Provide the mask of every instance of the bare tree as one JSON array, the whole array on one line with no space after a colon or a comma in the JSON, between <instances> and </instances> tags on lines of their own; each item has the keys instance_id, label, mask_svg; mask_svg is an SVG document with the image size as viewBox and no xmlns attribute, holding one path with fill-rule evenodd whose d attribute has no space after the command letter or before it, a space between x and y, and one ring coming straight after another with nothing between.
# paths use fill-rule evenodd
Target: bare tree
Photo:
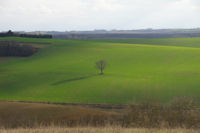
<instances>
[{"instance_id":1,"label":"bare tree","mask_svg":"<svg viewBox=\"0 0 200 133\"><path fill-rule=\"evenodd\" d=\"M98 70L99 69L100 70L100 74L105 74L103 72L106 67L106 61L104 60L100 60L96 62L96 66Z\"/></svg>"}]
</instances>

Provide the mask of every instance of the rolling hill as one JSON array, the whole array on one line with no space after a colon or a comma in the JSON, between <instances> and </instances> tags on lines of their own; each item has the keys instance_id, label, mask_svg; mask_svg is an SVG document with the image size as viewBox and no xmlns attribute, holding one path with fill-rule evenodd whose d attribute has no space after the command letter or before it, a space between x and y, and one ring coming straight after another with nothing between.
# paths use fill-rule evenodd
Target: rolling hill
<instances>
[{"instance_id":1,"label":"rolling hill","mask_svg":"<svg viewBox=\"0 0 200 133\"><path fill-rule=\"evenodd\" d=\"M78 103L99 103L120 104L136 102L139 102L150 99L159 102L168 102L170 99L180 97L192 97L200 100L200 38L149 39L131 39L109 40L67 40L45 39L11 38L0 38L0 40L16 40L22 43L39 44L46 44L47 46L41 49L40 52L31 57L0 63L0 100L44 101ZM99 71L95 67L95 62L101 59L106 60L107 64L104 75L98 75Z\"/></svg>"}]
</instances>

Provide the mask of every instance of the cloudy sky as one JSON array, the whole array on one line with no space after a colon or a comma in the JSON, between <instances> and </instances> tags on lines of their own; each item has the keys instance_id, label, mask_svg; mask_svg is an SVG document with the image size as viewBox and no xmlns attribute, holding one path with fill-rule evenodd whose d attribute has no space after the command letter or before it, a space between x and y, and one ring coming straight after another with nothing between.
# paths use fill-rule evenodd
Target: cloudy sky
<instances>
[{"instance_id":1,"label":"cloudy sky","mask_svg":"<svg viewBox=\"0 0 200 133\"><path fill-rule=\"evenodd\" d=\"M52 30L64 31L69 30L82 30L105 29L109 30L114 29L126 29L161 28L193 28L200 27L200 0L0 0L0 31L4 31L10 29L19 31Z\"/></svg>"}]
</instances>

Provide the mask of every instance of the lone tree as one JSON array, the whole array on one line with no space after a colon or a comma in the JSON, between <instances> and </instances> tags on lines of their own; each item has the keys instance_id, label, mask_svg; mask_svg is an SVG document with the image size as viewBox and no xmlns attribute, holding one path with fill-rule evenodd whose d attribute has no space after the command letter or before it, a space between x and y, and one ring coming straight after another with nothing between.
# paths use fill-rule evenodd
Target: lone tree
<instances>
[{"instance_id":1,"label":"lone tree","mask_svg":"<svg viewBox=\"0 0 200 133\"><path fill-rule=\"evenodd\" d=\"M103 72L106 67L106 61L104 60L100 60L96 62L96 66L98 70L99 68L100 72L101 75L104 74Z\"/></svg>"}]
</instances>

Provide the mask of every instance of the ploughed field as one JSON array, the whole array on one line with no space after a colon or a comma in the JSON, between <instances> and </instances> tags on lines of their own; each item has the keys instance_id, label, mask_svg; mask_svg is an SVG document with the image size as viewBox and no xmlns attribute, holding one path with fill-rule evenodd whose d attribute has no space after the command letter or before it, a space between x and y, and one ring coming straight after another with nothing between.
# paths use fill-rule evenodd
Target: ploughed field
<instances>
[{"instance_id":1,"label":"ploughed field","mask_svg":"<svg viewBox=\"0 0 200 133\"><path fill-rule=\"evenodd\" d=\"M140 102L148 100L152 100L156 102L167 102L174 98L185 97L191 97L200 100L200 38L185 38L163 39L131 39L109 40L67 40L45 39L10 38L9 38L0 38L0 40L16 40L22 43L31 44L43 45L45 46L37 53L31 57L1 62L2 58L4 61L6 57L0 57L0 100L42 101L76 103L97 103L120 104L126 104L136 102ZM106 60L107 64L104 75L98 75L99 71L95 67L95 62L102 59Z\"/></svg>"}]
</instances>

